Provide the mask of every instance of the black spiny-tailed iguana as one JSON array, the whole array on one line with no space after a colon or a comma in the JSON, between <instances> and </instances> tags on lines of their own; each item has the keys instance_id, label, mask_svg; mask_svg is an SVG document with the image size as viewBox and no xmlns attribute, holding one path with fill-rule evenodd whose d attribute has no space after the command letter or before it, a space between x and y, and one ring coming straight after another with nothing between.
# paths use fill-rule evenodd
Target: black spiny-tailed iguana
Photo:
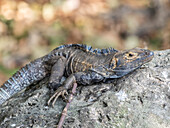
<instances>
[{"instance_id":1,"label":"black spiny-tailed iguana","mask_svg":"<svg viewBox=\"0 0 170 128\"><path fill-rule=\"evenodd\" d=\"M56 89L55 97L58 97L60 95L64 96L68 89L72 88L72 83L76 81L79 84L88 85L86 84L91 84L95 82L99 82L104 81L108 79L113 79L122 77L140 67L145 63L149 61L153 58L153 52L144 49L136 48L124 51L118 51L112 48L106 49L91 49L93 47L80 44L70 44L66 45L63 45L55 49L48 54L31 62L17 72L3 84L0 88L0 105L4 103L8 99L15 94L33 83L41 80L50 74L49 85L51 88ZM67 77L63 85L60 85L60 81L63 75ZM56 98L53 99L56 100Z\"/></svg>"}]
</instances>

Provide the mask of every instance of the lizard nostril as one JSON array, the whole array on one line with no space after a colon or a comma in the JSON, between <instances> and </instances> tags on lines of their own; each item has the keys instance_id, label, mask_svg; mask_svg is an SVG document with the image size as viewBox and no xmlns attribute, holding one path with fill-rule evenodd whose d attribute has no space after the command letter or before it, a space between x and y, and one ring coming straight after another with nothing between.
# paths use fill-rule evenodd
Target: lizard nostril
<instances>
[{"instance_id":1,"label":"lizard nostril","mask_svg":"<svg viewBox=\"0 0 170 128\"><path fill-rule=\"evenodd\" d=\"M154 54L151 50L150 52L150 56L153 56Z\"/></svg>"}]
</instances>

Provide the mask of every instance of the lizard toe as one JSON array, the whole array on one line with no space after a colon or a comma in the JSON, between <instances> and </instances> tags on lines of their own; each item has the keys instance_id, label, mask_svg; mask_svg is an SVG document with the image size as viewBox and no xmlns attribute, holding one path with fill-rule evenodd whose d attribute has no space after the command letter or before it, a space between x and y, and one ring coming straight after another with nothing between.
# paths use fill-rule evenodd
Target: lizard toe
<instances>
[{"instance_id":1,"label":"lizard toe","mask_svg":"<svg viewBox=\"0 0 170 128\"><path fill-rule=\"evenodd\" d=\"M50 97L50 99L49 99L47 104L48 104L48 107L50 104L52 102L52 106L54 107L54 105L59 96L62 96L64 98L64 101L66 98L65 95L68 95L68 93L67 90L64 87L60 87L56 90L56 92ZM52 101L53 100L53 101Z\"/></svg>"}]
</instances>

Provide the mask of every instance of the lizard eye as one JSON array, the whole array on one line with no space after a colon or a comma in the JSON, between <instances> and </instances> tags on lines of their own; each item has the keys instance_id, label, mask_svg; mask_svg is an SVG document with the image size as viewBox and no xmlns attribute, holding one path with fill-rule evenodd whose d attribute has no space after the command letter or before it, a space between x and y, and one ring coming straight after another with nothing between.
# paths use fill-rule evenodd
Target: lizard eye
<instances>
[{"instance_id":1,"label":"lizard eye","mask_svg":"<svg viewBox=\"0 0 170 128\"><path fill-rule=\"evenodd\" d=\"M135 53L129 52L130 53L126 53L125 56L126 59L132 59L136 58L137 55Z\"/></svg>"},{"instance_id":2,"label":"lizard eye","mask_svg":"<svg viewBox=\"0 0 170 128\"><path fill-rule=\"evenodd\" d=\"M133 54L131 53L128 54L129 57L133 57Z\"/></svg>"}]
</instances>

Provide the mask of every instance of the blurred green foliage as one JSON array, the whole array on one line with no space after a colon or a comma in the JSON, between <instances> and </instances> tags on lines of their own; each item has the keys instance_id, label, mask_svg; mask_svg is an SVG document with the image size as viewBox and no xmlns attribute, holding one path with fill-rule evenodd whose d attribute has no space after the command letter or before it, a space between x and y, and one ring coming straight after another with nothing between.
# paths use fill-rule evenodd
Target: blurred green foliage
<instances>
[{"instance_id":1,"label":"blurred green foliage","mask_svg":"<svg viewBox=\"0 0 170 128\"><path fill-rule=\"evenodd\" d=\"M11 69L6 68L2 65L0 65L0 71L5 74L5 75L9 77L13 75L19 68Z\"/></svg>"}]
</instances>

